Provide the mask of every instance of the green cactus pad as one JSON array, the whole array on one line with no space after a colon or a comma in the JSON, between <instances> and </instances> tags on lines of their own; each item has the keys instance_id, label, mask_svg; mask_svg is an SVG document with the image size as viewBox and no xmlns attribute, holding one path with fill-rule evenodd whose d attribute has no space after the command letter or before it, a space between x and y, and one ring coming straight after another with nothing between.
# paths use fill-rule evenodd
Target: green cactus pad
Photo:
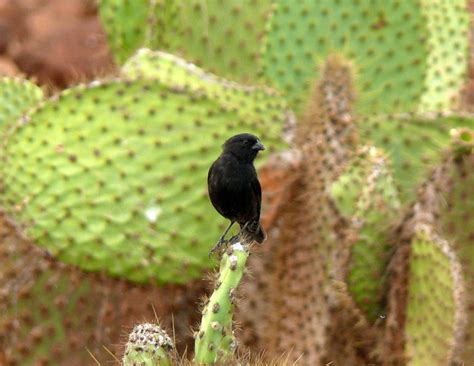
<instances>
[{"instance_id":1,"label":"green cactus pad","mask_svg":"<svg viewBox=\"0 0 474 366\"><path fill-rule=\"evenodd\" d=\"M207 257L209 245L217 240L226 222L213 209L207 197L207 170L220 153L222 144L229 136L246 131L256 133L268 146L281 147L282 121L259 115L242 118L235 112L209 99L203 94L189 93L181 88L169 88L153 81L136 80L130 81L116 80L73 88L49 100L9 133L5 143L0 173L1 205L31 239L63 261L91 271L103 271L135 281L184 282L199 275L210 263Z\"/></svg>"},{"instance_id":2,"label":"green cactus pad","mask_svg":"<svg viewBox=\"0 0 474 366\"><path fill-rule=\"evenodd\" d=\"M265 26L272 8L272 0L230 0L226 1L214 0L191 0L181 1L159 0L155 1L101 0L99 10L116 58L121 64L137 49L146 46L167 51L181 56L217 74L243 82L255 82L258 72L257 62Z\"/></svg>"},{"instance_id":3,"label":"green cactus pad","mask_svg":"<svg viewBox=\"0 0 474 366\"><path fill-rule=\"evenodd\" d=\"M373 144L386 152L392 160L394 178L400 189L400 200L404 203L411 201L416 197L416 189L424 180L432 168L442 160L443 150L449 148L451 139L451 130L460 127L474 127L474 115L430 115L426 114L418 115L406 115L379 117L362 120L359 125L362 142Z\"/></svg>"},{"instance_id":4,"label":"green cactus pad","mask_svg":"<svg viewBox=\"0 0 474 366\"><path fill-rule=\"evenodd\" d=\"M90 361L90 357L85 350L85 346L94 347L93 342L87 341L86 335L91 335L95 332L99 316L97 308L98 293L92 295L90 282L77 271L67 271L54 265L38 248L10 234L4 217L0 216L0 333L2 347L0 354L0 363L7 365L20 365L57 364L74 361L82 365Z\"/></svg>"},{"instance_id":5,"label":"green cactus pad","mask_svg":"<svg viewBox=\"0 0 474 366\"><path fill-rule=\"evenodd\" d=\"M383 276L385 272L390 248L388 240L388 229L396 217L400 206L398 198L398 193L395 187L387 157L374 147L367 146L355 157L345 172L332 187L332 193L342 213L351 216L352 237L348 267L348 288L359 308L363 310L370 321L374 321L383 313L382 300L384 285Z\"/></svg>"},{"instance_id":6,"label":"green cactus pad","mask_svg":"<svg viewBox=\"0 0 474 366\"><path fill-rule=\"evenodd\" d=\"M11 125L28 109L34 107L43 97L43 92L41 88L28 80L18 78L0 77L0 131L5 130Z\"/></svg>"},{"instance_id":7,"label":"green cactus pad","mask_svg":"<svg viewBox=\"0 0 474 366\"><path fill-rule=\"evenodd\" d=\"M169 51L179 55L213 72L228 78L245 82L255 81L258 71L257 62L266 23L272 8L272 0L230 0L226 1L216 0L192 0L179 2L179 19L176 33L169 37Z\"/></svg>"},{"instance_id":8,"label":"green cactus pad","mask_svg":"<svg viewBox=\"0 0 474 366\"><path fill-rule=\"evenodd\" d=\"M423 366L427 365L442 366L450 364L460 321L463 315L463 308L461 300L462 290L462 282L460 266L449 243L439 238L427 228L418 228L411 244L411 249L408 280L408 287L407 310L405 328L405 350L409 366Z\"/></svg>"},{"instance_id":9,"label":"green cactus pad","mask_svg":"<svg viewBox=\"0 0 474 366\"><path fill-rule=\"evenodd\" d=\"M276 0L276 6L267 31L262 59L263 76L275 87L285 91L299 114L305 105L312 82L317 79L318 65L329 54L337 52L353 62L358 76L355 88L359 94L357 111L361 113L438 110L450 107L457 97L467 67L469 18L464 0L443 0L434 2L430 0L407 1L401 0L376 1L340 0L336 3L332 0L311 1Z\"/></svg>"},{"instance_id":10,"label":"green cactus pad","mask_svg":"<svg viewBox=\"0 0 474 366\"><path fill-rule=\"evenodd\" d=\"M153 9L150 0L99 0L99 13L107 33L110 48L117 62L122 63L138 48L146 45L147 33L150 26L149 21L150 16L153 15Z\"/></svg>"},{"instance_id":11,"label":"green cactus pad","mask_svg":"<svg viewBox=\"0 0 474 366\"><path fill-rule=\"evenodd\" d=\"M237 346L234 335L233 324L233 315L236 297L236 290L242 278L247 260L249 255L248 248L244 247L241 243L236 243L229 247L222 257L220 266L219 275L215 284L215 289L208 302L204 307L202 321L198 332L195 336L195 359L198 364L213 364L217 362L224 362L232 356Z\"/></svg>"},{"instance_id":12,"label":"green cactus pad","mask_svg":"<svg viewBox=\"0 0 474 366\"><path fill-rule=\"evenodd\" d=\"M122 75L126 77L152 79L157 80L168 86L182 86L191 91L204 93L211 99L238 113L244 118L262 118L280 120L287 115L290 117L291 113L288 108L285 100L277 92L265 87L245 86L216 76L206 72L200 68L174 55L158 51L152 51L148 49L140 49L122 68Z\"/></svg>"},{"instance_id":13,"label":"green cactus pad","mask_svg":"<svg viewBox=\"0 0 474 366\"><path fill-rule=\"evenodd\" d=\"M346 166L343 173L338 177L337 181L332 184L331 189L331 196L336 203L338 210L349 219L365 209L363 205L371 202L365 202L369 197L365 196L368 190L374 190L379 183L378 179L387 180L388 186L383 189L383 196L388 198L389 201L394 202L398 201L397 194L390 172L389 163L389 158L384 154L382 150L372 146L367 145L359 148L357 153Z\"/></svg>"},{"instance_id":14,"label":"green cactus pad","mask_svg":"<svg viewBox=\"0 0 474 366\"><path fill-rule=\"evenodd\" d=\"M173 348L173 343L171 339L159 325L146 323L135 326L131 333L130 332L123 359L123 366L167 366L172 365L168 354Z\"/></svg>"}]
</instances>

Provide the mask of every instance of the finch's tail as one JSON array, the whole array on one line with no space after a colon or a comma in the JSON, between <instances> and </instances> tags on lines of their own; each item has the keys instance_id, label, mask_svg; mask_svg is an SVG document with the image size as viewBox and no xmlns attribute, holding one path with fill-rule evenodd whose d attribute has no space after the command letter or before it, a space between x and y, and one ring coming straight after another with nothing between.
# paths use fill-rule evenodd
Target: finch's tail
<instances>
[{"instance_id":1,"label":"finch's tail","mask_svg":"<svg viewBox=\"0 0 474 366\"><path fill-rule=\"evenodd\" d=\"M255 220L250 222L246 225L245 224L241 224L241 228L245 226L245 227L242 234L249 239L255 241L260 244L267 238L266 234L261 225L259 221Z\"/></svg>"}]
</instances>

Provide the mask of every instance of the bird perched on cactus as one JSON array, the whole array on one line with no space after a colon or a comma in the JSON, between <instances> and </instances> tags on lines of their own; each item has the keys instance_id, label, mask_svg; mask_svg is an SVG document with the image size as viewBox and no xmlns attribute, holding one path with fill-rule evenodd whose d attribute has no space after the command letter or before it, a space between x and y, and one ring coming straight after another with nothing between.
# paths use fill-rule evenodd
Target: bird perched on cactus
<instances>
[{"instance_id":1,"label":"bird perched on cactus","mask_svg":"<svg viewBox=\"0 0 474 366\"><path fill-rule=\"evenodd\" d=\"M230 223L215 246L210 252L210 254L226 242L225 236L236 221L240 224L240 231L238 235L242 234L250 240L262 243L266 237L265 233L260 223L261 197L261 186L253 163L259 151L264 150L264 146L256 136L246 133L242 133L229 138L223 146L223 152L211 166L208 175L208 188L210 199L214 207L221 215L230 220Z\"/></svg>"}]
</instances>

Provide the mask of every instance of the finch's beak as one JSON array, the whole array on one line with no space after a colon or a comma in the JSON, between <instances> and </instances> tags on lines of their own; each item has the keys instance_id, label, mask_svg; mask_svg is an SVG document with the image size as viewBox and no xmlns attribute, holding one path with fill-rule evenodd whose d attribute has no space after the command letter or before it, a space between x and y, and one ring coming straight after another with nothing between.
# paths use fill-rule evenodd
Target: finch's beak
<instances>
[{"instance_id":1,"label":"finch's beak","mask_svg":"<svg viewBox=\"0 0 474 366\"><path fill-rule=\"evenodd\" d=\"M259 141L256 142L258 143L255 143L252 147L252 149L257 151L264 150L265 150L265 146Z\"/></svg>"}]
</instances>

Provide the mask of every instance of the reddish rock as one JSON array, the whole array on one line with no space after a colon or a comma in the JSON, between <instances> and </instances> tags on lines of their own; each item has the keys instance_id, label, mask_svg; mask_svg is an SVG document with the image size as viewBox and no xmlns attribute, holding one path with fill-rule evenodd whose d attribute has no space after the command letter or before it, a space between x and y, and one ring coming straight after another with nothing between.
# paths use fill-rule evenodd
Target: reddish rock
<instances>
[{"instance_id":1,"label":"reddish rock","mask_svg":"<svg viewBox=\"0 0 474 366\"><path fill-rule=\"evenodd\" d=\"M27 12L27 21L32 40L42 40L55 33L63 31L68 24L75 23L81 24L85 17L82 1L72 0L57 0L51 1L51 0L47 2L47 4L40 7L32 8L31 12Z\"/></svg>"},{"instance_id":2,"label":"reddish rock","mask_svg":"<svg viewBox=\"0 0 474 366\"><path fill-rule=\"evenodd\" d=\"M72 20L68 23L64 22L51 26L49 32L44 31L37 37L30 38L13 56L15 61L21 70L30 76L36 76L39 83L63 88L76 83L94 78L98 75L104 74L113 70L113 63L101 25L96 17L82 20Z\"/></svg>"},{"instance_id":3,"label":"reddish rock","mask_svg":"<svg viewBox=\"0 0 474 366\"><path fill-rule=\"evenodd\" d=\"M0 54L6 54L10 45L10 44L16 42L20 42L26 38L28 34L27 27L24 14L18 4L12 1L0 0Z\"/></svg>"},{"instance_id":4,"label":"reddish rock","mask_svg":"<svg viewBox=\"0 0 474 366\"><path fill-rule=\"evenodd\" d=\"M3 76L14 76L19 74L20 72L17 66L9 59L4 57L0 57L0 77Z\"/></svg>"},{"instance_id":5,"label":"reddish rock","mask_svg":"<svg viewBox=\"0 0 474 366\"><path fill-rule=\"evenodd\" d=\"M262 188L263 195L262 200L262 224L265 230L269 230L273 225L278 216L281 207L285 205L286 201L289 197L290 192L289 188L298 177L297 172L300 166L300 155L295 151L289 151L273 155L267 164L260 168L258 173Z\"/></svg>"},{"instance_id":6,"label":"reddish rock","mask_svg":"<svg viewBox=\"0 0 474 366\"><path fill-rule=\"evenodd\" d=\"M0 0L0 54L5 54L13 60L21 71L27 75L36 78L39 83L62 88L82 81L89 80L113 70L113 61L108 49L106 37L97 15L95 0L18 0L14 1L6 0Z\"/></svg>"}]
</instances>

